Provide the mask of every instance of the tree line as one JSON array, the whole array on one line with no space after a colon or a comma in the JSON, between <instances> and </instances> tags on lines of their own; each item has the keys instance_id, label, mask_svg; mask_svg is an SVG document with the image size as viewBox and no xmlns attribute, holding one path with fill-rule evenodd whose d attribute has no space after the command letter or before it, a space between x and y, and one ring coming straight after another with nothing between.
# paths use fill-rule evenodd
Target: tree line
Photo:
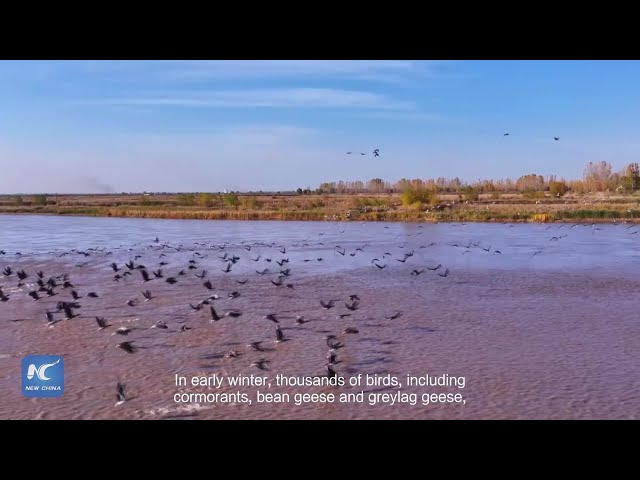
<instances>
[{"instance_id":1,"label":"tree line","mask_svg":"<svg viewBox=\"0 0 640 480\"><path fill-rule=\"evenodd\" d=\"M374 178L368 181L351 181L323 182L316 190L297 188L297 194L328 193L348 194L367 193L401 193L409 190L433 193L458 193L473 194L498 192L505 193L549 192L560 197L568 192L582 193L612 191L630 193L640 188L640 168L638 163L631 163L618 172L614 172L611 163L604 161L587 163L581 179L568 180L551 175L545 176L532 173L523 175L516 179L480 180L466 182L457 177L452 179L448 178L410 179L404 178L392 183L379 178Z\"/></svg>"}]
</instances>

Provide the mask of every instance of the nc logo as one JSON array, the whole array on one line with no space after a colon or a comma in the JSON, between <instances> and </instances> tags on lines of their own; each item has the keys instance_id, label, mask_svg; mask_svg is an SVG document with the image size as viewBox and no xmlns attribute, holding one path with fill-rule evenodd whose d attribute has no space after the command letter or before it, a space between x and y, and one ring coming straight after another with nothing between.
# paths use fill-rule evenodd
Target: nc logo
<instances>
[{"instance_id":1,"label":"nc logo","mask_svg":"<svg viewBox=\"0 0 640 480\"><path fill-rule=\"evenodd\" d=\"M29 355L22 358L22 391L24 396L29 397L58 397L62 395L64 391L64 361L62 357L51 355Z\"/></svg>"},{"instance_id":2,"label":"nc logo","mask_svg":"<svg viewBox=\"0 0 640 480\"><path fill-rule=\"evenodd\" d=\"M27 377L30 381L36 374L38 379L45 381L52 379L45 376L45 371L50 367L57 365L60 361L59 358L56 362L49 364L43 364L38 367L33 363L29 365L28 370Z\"/></svg>"}]
</instances>

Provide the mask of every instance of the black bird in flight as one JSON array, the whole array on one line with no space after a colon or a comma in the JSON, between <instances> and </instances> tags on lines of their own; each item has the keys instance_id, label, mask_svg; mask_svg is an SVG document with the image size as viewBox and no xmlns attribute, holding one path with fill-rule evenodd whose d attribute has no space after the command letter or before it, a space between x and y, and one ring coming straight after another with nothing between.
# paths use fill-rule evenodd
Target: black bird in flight
<instances>
[{"instance_id":1,"label":"black bird in flight","mask_svg":"<svg viewBox=\"0 0 640 480\"><path fill-rule=\"evenodd\" d=\"M151 281L147 271L143 269L140 269L140 272L142 277L144 281L145 282Z\"/></svg>"},{"instance_id":2,"label":"black bird in flight","mask_svg":"<svg viewBox=\"0 0 640 480\"><path fill-rule=\"evenodd\" d=\"M120 343L115 346L118 348L120 348L126 352L131 354L135 352L137 348L137 347L132 344L134 343L130 341L126 341Z\"/></svg>"},{"instance_id":3,"label":"black bird in flight","mask_svg":"<svg viewBox=\"0 0 640 480\"><path fill-rule=\"evenodd\" d=\"M557 141L559 140L559 137L555 137L554 135L554 140Z\"/></svg>"},{"instance_id":4,"label":"black bird in flight","mask_svg":"<svg viewBox=\"0 0 640 480\"><path fill-rule=\"evenodd\" d=\"M351 304L347 304L345 301L345 306L348 310L353 311L357 310L359 306L359 302L357 301L355 301Z\"/></svg>"},{"instance_id":5,"label":"black bird in flight","mask_svg":"<svg viewBox=\"0 0 640 480\"><path fill-rule=\"evenodd\" d=\"M259 360L254 362L249 366L254 366L262 370L266 370L267 368L265 364L269 362L269 361L265 359L261 359Z\"/></svg>"},{"instance_id":6,"label":"black bird in flight","mask_svg":"<svg viewBox=\"0 0 640 480\"><path fill-rule=\"evenodd\" d=\"M503 135L504 136L509 136L510 135L508 132Z\"/></svg>"},{"instance_id":7,"label":"black bird in flight","mask_svg":"<svg viewBox=\"0 0 640 480\"><path fill-rule=\"evenodd\" d=\"M96 321L99 327L99 329L103 329L108 327L109 326L110 326L107 322L103 317L96 317Z\"/></svg>"},{"instance_id":8,"label":"black bird in flight","mask_svg":"<svg viewBox=\"0 0 640 480\"><path fill-rule=\"evenodd\" d=\"M212 319L212 321L219 321L222 317L219 316L215 310L213 306L210 306L210 312Z\"/></svg>"},{"instance_id":9,"label":"black bird in flight","mask_svg":"<svg viewBox=\"0 0 640 480\"><path fill-rule=\"evenodd\" d=\"M283 333L279 325L277 325L276 328L276 341L279 343L285 341L285 338Z\"/></svg>"},{"instance_id":10,"label":"black bird in flight","mask_svg":"<svg viewBox=\"0 0 640 480\"><path fill-rule=\"evenodd\" d=\"M334 307L335 301L333 300L331 300L325 303L322 299L320 302L320 303L323 308L328 309Z\"/></svg>"},{"instance_id":11,"label":"black bird in flight","mask_svg":"<svg viewBox=\"0 0 640 480\"><path fill-rule=\"evenodd\" d=\"M128 400L126 393L126 389L125 384L121 383L122 382L117 382L117 396L118 404L125 402Z\"/></svg>"},{"instance_id":12,"label":"black bird in flight","mask_svg":"<svg viewBox=\"0 0 640 480\"><path fill-rule=\"evenodd\" d=\"M373 152L373 153L375 157L379 157L380 156L379 153L379 149L376 148Z\"/></svg>"}]
</instances>

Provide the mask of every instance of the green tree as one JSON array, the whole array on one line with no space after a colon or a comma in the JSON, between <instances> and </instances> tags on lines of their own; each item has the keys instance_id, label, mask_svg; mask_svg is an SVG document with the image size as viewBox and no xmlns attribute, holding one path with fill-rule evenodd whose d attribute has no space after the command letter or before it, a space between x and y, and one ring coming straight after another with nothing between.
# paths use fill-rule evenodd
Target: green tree
<instances>
[{"instance_id":1,"label":"green tree","mask_svg":"<svg viewBox=\"0 0 640 480\"><path fill-rule=\"evenodd\" d=\"M24 201L22 197L20 196L16 196L15 199L15 205L18 206L22 206L24 203Z\"/></svg>"}]
</instances>

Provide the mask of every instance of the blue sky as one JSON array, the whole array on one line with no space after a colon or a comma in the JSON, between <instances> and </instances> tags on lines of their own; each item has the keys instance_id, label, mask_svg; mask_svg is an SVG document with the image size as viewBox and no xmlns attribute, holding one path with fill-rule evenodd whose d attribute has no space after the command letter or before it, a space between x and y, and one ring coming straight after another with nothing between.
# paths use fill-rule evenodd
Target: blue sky
<instances>
[{"instance_id":1,"label":"blue sky","mask_svg":"<svg viewBox=\"0 0 640 480\"><path fill-rule=\"evenodd\" d=\"M338 180L458 177L465 180L513 177L528 173L578 178L589 161L608 160L618 169L640 157L640 61L334 61L204 61L182 60L178 61L0 61L0 193L162 191L287 190ZM367 156L345 155L345 151L366 152ZM375 147L381 149L378 159L370 154Z\"/></svg>"}]
</instances>

